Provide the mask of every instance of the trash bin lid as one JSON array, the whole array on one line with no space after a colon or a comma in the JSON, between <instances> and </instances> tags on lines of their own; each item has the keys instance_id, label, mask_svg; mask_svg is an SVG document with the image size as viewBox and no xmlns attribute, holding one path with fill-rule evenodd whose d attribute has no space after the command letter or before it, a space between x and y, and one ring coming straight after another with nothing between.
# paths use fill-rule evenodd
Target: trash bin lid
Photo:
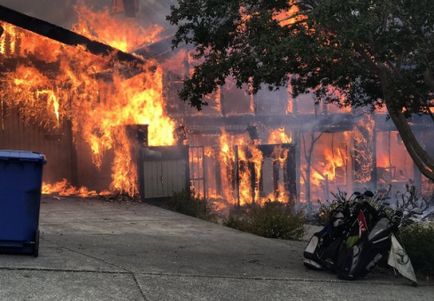
<instances>
[{"instance_id":1,"label":"trash bin lid","mask_svg":"<svg viewBox=\"0 0 434 301\"><path fill-rule=\"evenodd\" d=\"M36 152L19 150L0 150L0 160L16 160L25 161L38 162L45 163L46 161L45 155Z\"/></svg>"}]
</instances>

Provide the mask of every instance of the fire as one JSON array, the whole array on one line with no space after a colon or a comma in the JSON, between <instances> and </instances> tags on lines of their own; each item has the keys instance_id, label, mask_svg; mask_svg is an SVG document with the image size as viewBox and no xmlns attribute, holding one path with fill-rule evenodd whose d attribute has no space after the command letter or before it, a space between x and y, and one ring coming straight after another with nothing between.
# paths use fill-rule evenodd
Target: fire
<instances>
[{"instance_id":1,"label":"fire","mask_svg":"<svg viewBox=\"0 0 434 301\"><path fill-rule=\"evenodd\" d=\"M57 125L59 125L60 119L60 112L59 114L60 105L59 101L53 90L44 89L46 90L38 90L36 94L38 99L40 95L45 95L47 96L47 100L48 110L50 110L50 108L54 111L54 115L55 115L57 121Z\"/></svg>"},{"instance_id":2,"label":"fire","mask_svg":"<svg viewBox=\"0 0 434 301\"><path fill-rule=\"evenodd\" d=\"M289 3L291 5L289 10L276 12L273 16L273 20L277 21L280 26L284 27L292 25L295 23L305 21L307 17L301 14L300 15L300 10L298 6L296 5L296 1L294 0L290 0Z\"/></svg>"},{"instance_id":3,"label":"fire","mask_svg":"<svg viewBox=\"0 0 434 301\"><path fill-rule=\"evenodd\" d=\"M375 121L371 114L364 114L362 118L357 121L355 130L354 131L354 149L353 154L355 163L358 165L358 171L355 175L355 181L361 183L368 183L371 179L371 174L374 167L373 156L372 142L374 138L374 133Z\"/></svg>"},{"instance_id":4,"label":"fire","mask_svg":"<svg viewBox=\"0 0 434 301\"><path fill-rule=\"evenodd\" d=\"M253 203L262 204L268 200L272 200L284 202L289 198L287 190L284 184L283 173L275 191L265 196L261 195L261 178L263 175L264 155L259 146L261 141L259 139L251 140L247 134L230 135L223 129L219 138L218 159L220 163L220 173L223 192L223 196L209 196L217 198L220 197L229 201L233 204L245 205ZM281 171L285 170L285 165L287 162L289 154L289 150L279 145L275 145L271 157L273 162L277 162ZM272 144L291 143L291 138L286 134L284 129L277 129L270 134L269 141ZM214 154L209 151L205 151L206 156L211 156ZM238 184L234 195L233 182Z\"/></svg>"},{"instance_id":5,"label":"fire","mask_svg":"<svg viewBox=\"0 0 434 301\"><path fill-rule=\"evenodd\" d=\"M319 199L326 199L331 197L330 192L347 189L348 172L352 166L353 159L349 150L349 146L352 145L353 136L353 132L337 132L335 133L312 133L308 136L302 134L301 162L300 160L301 174L300 185L301 191L300 193L302 201L311 201Z\"/></svg>"},{"instance_id":6,"label":"fire","mask_svg":"<svg viewBox=\"0 0 434 301\"><path fill-rule=\"evenodd\" d=\"M222 95L221 88L219 87L216 92L215 101L215 106L216 110L220 115L222 112Z\"/></svg>"},{"instance_id":7,"label":"fire","mask_svg":"<svg viewBox=\"0 0 434 301\"><path fill-rule=\"evenodd\" d=\"M289 150L284 148L283 149L281 145L278 145L274 148L272 156L273 160L279 162L280 167L284 168L283 167L286 162L287 162L289 154Z\"/></svg>"},{"instance_id":8,"label":"fire","mask_svg":"<svg viewBox=\"0 0 434 301\"><path fill-rule=\"evenodd\" d=\"M289 195L286 188L284 183L284 179L280 179L277 189L264 197L259 198L258 203L263 204L268 201L271 200L271 201L286 202L289 200ZM289 150L286 148L284 148L280 145L276 145L273 150L272 159L273 163L276 162L279 164L280 170L284 170L288 159L289 154Z\"/></svg>"},{"instance_id":9,"label":"fire","mask_svg":"<svg viewBox=\"0 0 434 301\"><path fill-rule=\"evenodd\" d=\"M268 141L269 144L288 144L292 142L292 138L287 134L284 128L279 128L274 130L269 134Z\"/></svg>"},{"instance_id":10,"label":"fire","mask_svg":"<svg viewBox=\"0 0 434 301\"><path fill-rule=\"evenodd\" d=\"M244 205L253 202L253 195L251 178L252 176L249 164L249 160L247 154L247 150L243 148L238 150L239 167L238 165L239 175L239 201L240 205Z\"/></svg>"},{"instance_id":11,"label":"fire","mask_svg":"<svg viewBox=\"0 0 434 301\"><path fill-rule=\"evenodd\" d=\"M217 156L220 166L220 172L222 191L223 195L221 197L234 205L238 203L242 205L250 203L255 200L259 200L259 183L262 170L262 164L263 158L262 154L255 144L249 139L247 134L236 135L230 135L222 128L219 142ZM238 182L238 191L235 193L233 186ZM214 155L208 151L205 151L207 156Z\"/></svg>"},{"instance_id":12,"label":"fire","mask_svg":"<svg viewBox=\"0 0 434 301\"><path fill-rule=\"evenodd\" d=\"M222 185L223 193L223 198L227 200L231 203L235 205L235 198L231 187L234 180L234 176L232 172L235 165L235 154L232 142L230 137L226 131L222 128L221 133L219 140L219 146L218 159L220 163L220 169Z\"/></svg>"},{"instance_id":13,"label":"fire","mask_svg":"<svg viewBox=\"0 0 434 301\"><path fill-rule=\"evenodd\" d=\"M0 39L0 54L7 56L11 56L10 55L19 51L19 43L20 39L14 39L14 37L19 37L19 33L17 29L13 26L8 24L1 24L3 29L4 29L4 33Z\"/></svg>"},{"instance_id":14,"label":"fire","mask_svg":"<svg viewBox=\"0 0 434 301\"><path fill-rule=\"evenodd\" d=\"M259 200L259 194L260 178L262 170L263 155L255 144L250 144L245 147L238 147L239 171L240 182L239 185L239 201L240 205L248 204Z\"/></svg>"},{"instance_id":15,"label":"fire","mask_svg":"<svg viewBox=\"0 0 434 301\"><path fill-rule=\"evenodd\" d=\"M4 85L6 85L6 90L1 91L3 98L9 101L9 103L17 107L27 120L31 120L37 122L42 126L51 127L58 127L60 120L60 102L54 91L54 85L50 83L48 77L35 68L21 65L17 67L14 73L8 73L5 78ZM46 118L38 119L39 115L46 115Z\"/></svg>"},{"instance_id":16,"label":"fire","mask_svg":"<svg viewBox=\"0 0 434 301\"><path fill-rule=\"evenodd\" d=\"M149 124L149 145L171 145L175 143L175 139L173 134L175 126L174 121L167 116L164 107L164 100L162 96L162 70L158 69L155 73L146 73L145 71L129 79L124 79L120 73L113 76L113 85L105 86L111 93L111 95L105 95L105 103L86 103L78 105L77 110L83 111L83 115L79 117L85 120L79 126L78 130L83 133L83 137L91 146L94 157L94 162L97 166L101 165L102 155L116 145L120 145L127 142L127 139L123 139L122 134L119 130L120 127L132 124ZM125 149L122 148L118 155L125 156ZM122 140L121 144L116 140Z\"/></svg>"},{"instance_id":17,"label":"fire","mask_svg":"<svg viewBox=\"0 0 434 301\"><path fill-rule=\"evenodd\" d=\"M95 191L91 191L84 187L77 188L69 184L67 180L65 179L53 184L48 184L44 183L42 186L42 194L48 195L52 194L56 194L60 196L73 196L85 198L99 196L106 196L112 193L108 192L110 191L105 191L98 193Z\"/></svg>"},{"instance_id":18,"label":"fire","mask_svg":"<svg viewBox=\"0 0 434 301\"><path fill-rule=\"evenodd\" d=\"M312 179L311 181L313 185L318 186L320 185L322 181L334 181L336 178L336 173L337 169L346 166L348 159L347 151L339 147L335 149L327 148L323 150L323 154L324 160L323 159L317 168L320 170L314 170L312 174Z\"/></svg>"},{"instance_id":19,"label":"fire","mask_svg":"<svg viewBox=\"0 0 434 301\"><path fill-rule=\"evenodd\" d=\"M240 20L238 26L238 30L241 32L245 32L247 29L247 23L250 21L251 17L251 16L245 6L240 6L239 12L240 16Z\"/></svg>"},{"instance_id":20,"label":"fire","mask_svg":"<svg viewBox=\"0 0 434 301\"><path fill-rule=\"evenodd\" d=\"M385 169L389 168L392 166L391 157L390 151L381 151L381 147L383 149L388 147L390 143L390 137L389 135L385 135L385 133L384 132L377 135L377 139L378 139L377 143L378 147L377 146L376 159L377 167L379 167Z\"/></svg>"},{"instance_id":21,"label":"fire","mask_svg":"<svg viewBox=\"0 0 434 301\"><path fill-rule=\"evenodd\" d=\"M104 8L103 10L95 12L85 5L83 1L79 1L75 7L75 10L78 17L78 21L72 28L74 31L91 39L102 42L125 52L129 52L134 50L141 46L158 41L163 28L157 25L150 28L144 28L134 19L115 16L111 14L109 8Z\"/></svg>"},{"instance_id":22,"label":"fire","mask_svg":"<svg viewBox=\"0 0 434 301\"><path fill-rule=\"evenodd\" d=\"M260 178L262 173L263 155L261 151L254 145L250 145L249 150L251 155L250 160L250 161L253 165L255 173L253 178L254 180L253 198L254 200L258 200L260 196L259 197Z\"/></svg>"},{"instance_id":23,"label":"fire","mask_svg":"<svg viewBox=\"0 0 434 301\"><path fill-rule=\"evenodd\" d=\"M140 67L116 63L112 56L96 56L87 52L81 47L69 47L3 22L5 33L0 38L0 58L5 59L17 59L18 66L8 71L1 83L1 95L7 105L18 109L24 121L37 124L46 130L52 130L61 126L64 120L71 120L74 141L81 140L87 143L92 154L92 161L97 167L101 166L104 155L109 151L113 151L112 176L111 190L132 195L137 194L136 169L130 142L125 131L125 126L133 124L149 124L148 140L150 145L173 145L175 141L174 133L175 123L166 113L163 91L163 70L156 62L150 61ZM153 27L149 29L143 28L133 20L117 18L110 15L108 9L94 12L79 2L75 9L78 14L78 22L73 28L77 32L125 51L131 50L157 39L161 28ZM44 192L59 192L70 193L72 188L62 181L62 185L45 185ZM92 195L94 194L81 188L73 193L79 195ZM124 72L128 68L136 70L133 72Z\"/></svg>"}]
</instances>

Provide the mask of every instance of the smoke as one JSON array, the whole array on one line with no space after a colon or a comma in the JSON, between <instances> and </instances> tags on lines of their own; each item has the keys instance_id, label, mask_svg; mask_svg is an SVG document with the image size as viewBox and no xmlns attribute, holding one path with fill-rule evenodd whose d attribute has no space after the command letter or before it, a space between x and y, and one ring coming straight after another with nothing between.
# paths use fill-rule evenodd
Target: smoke
<instances>
[{"instance_id":1,"label":"smoke","mask_svg":"<svg viewBox=\"0 0 434 301\"><path fill-rule=\"evenodd\" d=\"M140 15L143 22L149 26L153 24L158 24L166 28L167 30L172 31L169 24L166 20L166 16L170 14L170 6L176 4L177 0L167 0L163 1L159 0L141 0L140 3L141 10Z\"/></svg>"},{"instance_id":2,"label":"smoke","mask_svg":"<svg viewBox=\"0 0 434 301\"><path fill-rule=\"evenodd\" d=\"M73 9L73 6L76 0L65 0L61 1L55 0L35 0L31 1L25 0L0 0L0 5L16 10L23 13L55 24L64 27L69 28L74 20L74 15L70 13Z\"/></svg>"},{"instance_id":3,"label":"smoke","mask_svg":"<svg viewBox=\"0 0 434 301\"><path fill-rule=\"evenodd\" d=\"M71 28L71 25L75 22L74 5L80 0L31 0L0 0L0 4L7 7L29 15L66 28ZM170 5L176 3L176 0L168 0L164 1L158 0L140 0L140 10L138 13L137 18L143 26L148 27L157 24L169 30L169 25L165 18L170 12ZM112 4L112 0L84 0L84 2L93 8L100 9L106 7L110 8Z\"/></svg>"}]
</instances>

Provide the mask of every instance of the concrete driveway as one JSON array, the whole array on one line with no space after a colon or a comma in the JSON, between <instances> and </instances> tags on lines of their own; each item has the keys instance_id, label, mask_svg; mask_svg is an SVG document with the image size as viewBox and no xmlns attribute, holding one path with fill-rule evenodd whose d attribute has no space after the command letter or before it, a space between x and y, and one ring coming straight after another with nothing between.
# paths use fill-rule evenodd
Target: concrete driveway
<instances>
[{"instance_id":1,"label":"concrete driveway","mask_svg":"<svg viewBox=\"0 0 434 301\"><path fill-rule=\"evenodd\" d=\"M305 243L266 239L141 203L120 202L107 202L99 200L71 199L46 199L42 201L40 228L41 232L40 256L36 258L26 256L0 255L0 300L341 300L434 300L434 283L423 282L419 288L411 287L407 281L394 278L391 274L382 272L373 273L365 280L354 282L339 281L331 274L306 270L302 264L302 253Z\"/></svg>"}]
</instances>

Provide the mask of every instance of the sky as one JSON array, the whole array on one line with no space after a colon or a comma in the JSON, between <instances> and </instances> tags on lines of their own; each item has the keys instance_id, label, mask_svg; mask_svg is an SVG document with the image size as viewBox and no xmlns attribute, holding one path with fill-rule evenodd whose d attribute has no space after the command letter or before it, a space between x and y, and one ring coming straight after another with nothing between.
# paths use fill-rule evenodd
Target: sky
<instances>
[{"instance_id":1,"label":"sky","mask_svg":"<svg viewBox=\"0 0 434 301\"><path fill-rule=\"evenodd\" d=\"M74 23L75 19L74 11L73 7L77 0L0 0L0 4L7 7L18 11L63 27L68 28ZM165 16L169 14L171 3L177 2L174 0L140 0L141 12L139 17L144 26L149 26L155 24L159 24L164 26L168 26ZM94 7L99 8L106 6L110 7L113 0L84 0Z\"/></svg>"}]
</instances>

